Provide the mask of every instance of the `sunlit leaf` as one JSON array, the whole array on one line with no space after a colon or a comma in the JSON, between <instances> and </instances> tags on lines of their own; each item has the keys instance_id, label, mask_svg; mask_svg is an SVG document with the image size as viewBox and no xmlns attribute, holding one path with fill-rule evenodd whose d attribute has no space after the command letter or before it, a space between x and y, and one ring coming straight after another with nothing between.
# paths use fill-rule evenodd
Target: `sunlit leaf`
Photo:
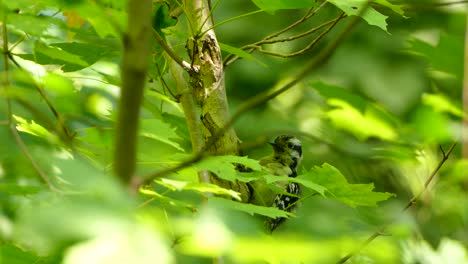
<instances>
[{"instance_id":1,"label":"sunlit leaf","mask_svg":"<svg viewBox=\"0 0 468 264\"><path fill-rule=\"evenodd\" d=\"M384 201L394 195L386 192L384 193L371 191L375 188L372 183L368 184L349 184L346 179L339 170L326 163L319 167L317 166L307 172L302 176L305 178L309 178L314 182L326 188L326 198L337 200L342 202L352 207L361 206L375 206L379 202Z\"/></svg>"},{"instance_id":2,"label":"sunlit leaf","mask_svg":"<svg viewBox=\"0 0 468 264\"><path fill-rule=\"evenodd\" d=\"M42 126L38 124L33 120L32 119L30 123L25 119L21 117L14 115L13 116L13 117L18 124L17 123L16 129L19 131L42 138L50 142L56 143L59 142L58 137L50 132Z\"/></svg>"},{"instance_id":3,"label":"sunlit leaf","mask_svg":"<svg viewBox=\"0 0 468 264\"><path fill-rule=\"evenodd\" d=\"M165 143L172 146L180 151L184 152L184 149L180 147L180 145L172 139L181 139L172 127L158 119L144 119L139 121L141 127L140 131L140 135L149 138L157 140Z\"/></svg>"},{"instance_id":4,"label":"sunlit leaf","mask_svg":"<svg viewBox=\"0 0 468 264\"><path fill-rule=\"evenodd\" d=\"M304 177L300 175L299 176L295 178L284 176L280 176L266 175L268 176L264 176L264 177L269 184L276 182L282 182L280 181L287 182L295 182L300 184L311 190L312 190L322 195L325 195L326 188L320 185L313 182L311 178Z\"/></svg>"},{"instance_id":5,"label":"sunlit leaf","mask_svg":"<svg viewBox=\"0 0 468 264\"><path fill-rule=\"evenodd\" d=\"M422 102L426 105L433 107L436 111L449 113L455 115L453 116L462 117L464 116L463 110L460 107L455 105L451 100L444 95L442 94L427 94L427 93L422 95Z\"/></svg>"},{"instance_id":6,"label":"sunlit leaf","mask_svg":"<svg viewBox=\"0 0 468 264\"><path fill-rule=\"evenodd\" d=\"M347 103L347 102L335 99L331 99L327 102L335 108L327 112L327 116L335 127L345 130L353 134L362 141L370 137L374 137L386 140L396 140L398 136L397 132L393 126L380 117L378 112L377 112L371 107L366 108L365 112L362 113Z\"/></svg>"},{"instance_id":7,"label":"sunlit leaf","mask_svg":"<svg viewBox=\"0 0 468 264\"><path fill-rule=\"evenodd\" d=\"M213 203L213 205L218 206L222 208L225 208L245 212L254 215L254 214L266 216L271 218L292 216L292 214L278 209L279 208L260 206L256 205L237 202L221 198L213 197L208 197L209 203Z\"/></svg>"},{"instance_id":8,"label":"sunlit leaf","mask_svg":"<svg viewBox=\"0 0 468 264\"><path fill-rule=\"evenodd\" d=\"M210 208L206 208L200 212L200 216L195 221L196 224L193 228L192 234L178 246L178 249L186 254L209 257L210 256L218 256L230 248L234 235L227 227L225 223L223 223L218 214L218 212ZM181 228L185 228L185 226Z\"/></svg>"},{"instance_id":9,"label":"sunlit leaf","mask_svg":"<svg viewBox=\"0 0 468 264\"><path fill-rule=\"evenodd\" d=\"M218 195L225 195L235 199L241 202L241 198L239 193L232 190L226 189L213 184L200 182L192 182L182 181L163 178L159 179L156 179L155 182L168 188L179 191L184 190L191 190L196 191L202 193L210 193Z\"/></svg>"},{"instance_id":10,"label":"sunlit leaf","mask_svg":"<svg viewBox=\"0 0 468 264\"><path fill-rule=\"evenodd\" d=\"M174 199L164 195L162 195L152 190L147 189L143 188L140 188L140 193L157 198L159 202L161 202L164 204L168 204L177 208L183 208L187 209L192 212L196 212L197 211L197 207L195 205L188 203L184 201Z\"/></svg>"},{"instance_id":11,"label":"sunlit leaf","mask_svg":"<svg viewBox=\"0 0 468 264\"><path fill-rule=\"evenodd\" d=\"M60 95L60 96L73 94L75 91L72 81L64 76L52 73L48 73L43 79L44 85L44 87L47 91L52 92L56 95Z\"/></svg>"},{"instance_id":12,"label":"sunlit leaf","mask_svg":"<svg viewBox=\"0 0 468 264\"><path fill-rule=\"evenodd\" d=\"M262 237L261 239L251 238L240 238L235 241L231 254L236 259L243 263L250 261L254 263L260 262L277 263L289 262L308 263L330 263L334 262L334 256L338 255L336 246L334 241L313 241L303 238L299 236L289 237L282 237L278 238L272 237Z\"/></svg>"},{"instance_id":13,"label":"sunlit leaf","mask_svg":"<svg viewBox=\"0 0 468 264\"><path fill-rule=\"evenodd\" d=\"M219 177L227 180L234 181L239 172L236 169L236 164L240 164L245 166L254 170L261 170L261 166L259 164L257 160L250 159L246 157L232 156L226 155L228 156L213 156L209 157L194 165L198 170L206 170L210 171L214 173Z\"/></svg>"}]
</instances>

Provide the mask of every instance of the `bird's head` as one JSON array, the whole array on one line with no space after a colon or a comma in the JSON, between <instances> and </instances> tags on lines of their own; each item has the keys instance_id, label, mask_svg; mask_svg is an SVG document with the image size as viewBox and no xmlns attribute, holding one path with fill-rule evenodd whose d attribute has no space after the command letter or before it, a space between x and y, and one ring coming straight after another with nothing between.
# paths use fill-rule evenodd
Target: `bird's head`
<instances>
[{"instance_id":1,"label":"bird's head","mask_svg":"<svg viewBox=\"0 0 468 264\"><path fill-rule=\"evenodd\" d=\"M299 164L302 159L302 145L300 140L293 136L287 135L281 135L276 138L274 142L269 144L273 147L274 152L274 156L279 159L287 165L293 170L295 171L299 165Z\"/></svg>"}]
</instances>

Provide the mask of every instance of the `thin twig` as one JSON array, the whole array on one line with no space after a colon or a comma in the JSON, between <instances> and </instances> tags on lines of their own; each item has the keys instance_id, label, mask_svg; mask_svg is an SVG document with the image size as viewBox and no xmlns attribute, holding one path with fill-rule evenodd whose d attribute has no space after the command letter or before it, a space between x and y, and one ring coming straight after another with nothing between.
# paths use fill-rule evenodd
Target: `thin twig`
<instances>
[{"instance_id":1,"label":"thin twig","mask_svg":"<svg viewBox=\"0 0 468 264\"><path fill-rule=\"evenodd\" d=\"M169 56L181 67L185 70L188 71L192 71L193 69L191 65L178 56L160 35L154 28L151 32L158 43Z\"/></svg>"},{"instance_id":2,"label":"thin twig","mask_svg":"<svg viewBox=\"0 0 468 264\"><path fill-rule=\"evenodd\" d=\"M165 80L159 67L159 65L155 64L157 65L155 65L158 72L158 73L163 89L167 90L172 97L177 101L175 102L179 102L179 99L177 95L173 93L173 92L169 87Z\"/></svg>"},{"instance_id":3,"label":"thin twig","mask_svg":"<svg viewBox=\"0 0 468 264\"><path fill-rule=\"evenodd\" d=\"M260 48L259 52L272 56L287 58L293 57L304 54L306 52L315 46L315 44L331 31L342 18L346 17L345 13L342 13L340 16L333 20L333 23L324 31L321 34L311 41L311 43L304 48L298 51L288 54L278 53L265 50L264 50Z\"/></svg>"},{"instance_id":4,"label":"thin twig","mask_svg":"<svg viewBox=\"0 0 468 264\"><path fill-rule=\"evenodd\" d=\"M309 18L313 16L324 6L329 2L325 1L317 8L316 9L312 8L301 18L293 23L278 31L272 34L271 34L263 39L252 44L245 45L245 46L240 49L246 50L250 53L259 48L261 44L262 44L294 28L308 20ZM241 57L231 54L225 58L223 65L226 66L231 64L240 58Z\"/></svg>"},{"instance_id":5,"label":"thin twig","mask_svg":"<svg viewBox=\"0 0 468 264\"><path fill-rule=\"evenodd\" d=\"M328 21L320 25L302 33L289 37L284 38L280 39L274 39L266 40L262 41L255 45L270 44L284 42L291 41L307 36L316 32L322 28L335 22L338 18L334 18L334 19Z\"/></svg>"},{"instance_id":6,"label":"thin twig","mask_svg":"<svg viewBox=\"0 0 468 264\"><path fill-rule=\"evenodd\" d=\"M455 141L446 153L442 150L443 157L442 158L436 167L429 176L426 180L421 191L408 201L408 203L403 207L402 212L406 211L417 203L417 202L421 197L427 190L429 186L440 169L447 160L454 149L457 143ZM362 250L370 243L378 237L385 233L386 229L394 222L397 220L395 219L384 225L376 231L360 245L357 249L350 253L345 256L338 261L337 264L341 264L347 262L351 258L357 254Z\"/></svg>"},{"instance_id":7,"label":"thin twig","mask_svg":"<svg viewBox=\"0 0 468 264\"><path fill-rule=\"evenodd\" d=\"M257 95L244 102L232 116L208 141L203 148L187 160L175 166L145 175L134 181L135 186L151 182L154 179L172 173L189 166L199 161L208 156L207 150L216 143L219 138L234 125L235 122L247 112L264 103L265 103L291 88L308 75L309 73L325 63L331 56L344 39L351 31L359 20L359 16L356 16L340 34L320 53L294 78L279 89L273 89Z\"/></svg>"}]
</instances>

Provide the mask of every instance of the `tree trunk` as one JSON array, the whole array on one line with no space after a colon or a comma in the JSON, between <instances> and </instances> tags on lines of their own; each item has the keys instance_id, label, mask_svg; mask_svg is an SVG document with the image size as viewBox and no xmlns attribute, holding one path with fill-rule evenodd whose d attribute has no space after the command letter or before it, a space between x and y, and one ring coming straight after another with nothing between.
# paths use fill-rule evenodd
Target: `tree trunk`
<instances>
[{"instance_id":1,"label":"tree trunk","mask_svg":"<svg viewBox=\"0 0 468 264\"><path fill-rule=\"evenodd\" d=\"M187 44L187 48L192 61L192 66L196 68L196 71L192 71L189 82L196 100L201 109L200 117L203 139L205 145L209 142L212 136L217 134L230 118L229 110L225 88L224 79L224 74L221 51L217 41L215 33L212 28L213 24L210 14L209 0L186 0L184 4L192 32L192 35ZM213 155L238 154L238 145L239 141L233 127L225 131L214 143L207 147L209 152ZM247 201L249 196L249 192L246 184L234 183L222 180L214 175L210 175L211 182L226 188L232 189L241 193L243 201Z\"/></svg>"}]
</instances>

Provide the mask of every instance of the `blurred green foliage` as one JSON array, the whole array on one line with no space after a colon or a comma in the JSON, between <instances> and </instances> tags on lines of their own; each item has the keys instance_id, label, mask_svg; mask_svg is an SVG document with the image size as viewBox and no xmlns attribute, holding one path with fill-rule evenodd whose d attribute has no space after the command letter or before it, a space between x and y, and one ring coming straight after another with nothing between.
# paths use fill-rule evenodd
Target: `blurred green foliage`
<instances>
[{"instance_id":1,"label":"blurred green foliage","mask_svg":"<svg viewBox=\"0 0 468 264\"><path fill-rule=\"evenodd\" d=\"M142 187L134 196L111 175L115 113L120 81L121 32L126 32L126 1L1 0L0 7L3 43L0 71L0 238L0 263L212 263L213 259L222 258L225 263L334 263L353 250L381 226L392 223L383 234L354 256L348 263L468 263L468 209L466 205L467 163L457 148L439 172L436 179L413 207L402 213L404 205L422 190L424 183L441 159L440 147L446 151L450 143L463 138L462 121L466 118L462 101L463 61L466 4L438 5L439 1L375 1L367 8L364 0L334 0L322 6L322 1L212 1L215 28L225 59L231 54L242 58L225 67L225 80L230 105L235 110L240 103L256 94L286 82L335 38L356 15L361 15L360 23L340 45L329 61L288 91L244 115L235 127L245 146L256 145L265 136L271 139L281 133L297 134L303 142L304 158L297 181L305 188L298 211L290 214L274 208L238 202L240 194L220 186L198 182L197 170L208 170L227 180L249 182L262 177L276 193L273 182L285 179L266 174L256 160L271 152L268 145L245 149L242 157L228 156L210 157ZM180 105L167 89L175 90L162 49L155 43L140 122L137 174L144 175L179 164L192 152L187 126ZM257 51L250 53L242 48L286 27L306 14L312 6L320 11L304 23L286 32L285 37L294 36L337 17L343 12L350 16L342 20L312 49L292 58L276 57ZM185 47L189 33L187 16L172 17L179 6L179 1L155 2L153 25L184 60L189 60ZM310 37L262 45L265 51L287 53L303 49L317 34ZM266 234L262 223L265 216L290 216L287 222L272 234ZM241 172L235 169L240 164L253 171Z\"/></svg>"}]
</instances>

